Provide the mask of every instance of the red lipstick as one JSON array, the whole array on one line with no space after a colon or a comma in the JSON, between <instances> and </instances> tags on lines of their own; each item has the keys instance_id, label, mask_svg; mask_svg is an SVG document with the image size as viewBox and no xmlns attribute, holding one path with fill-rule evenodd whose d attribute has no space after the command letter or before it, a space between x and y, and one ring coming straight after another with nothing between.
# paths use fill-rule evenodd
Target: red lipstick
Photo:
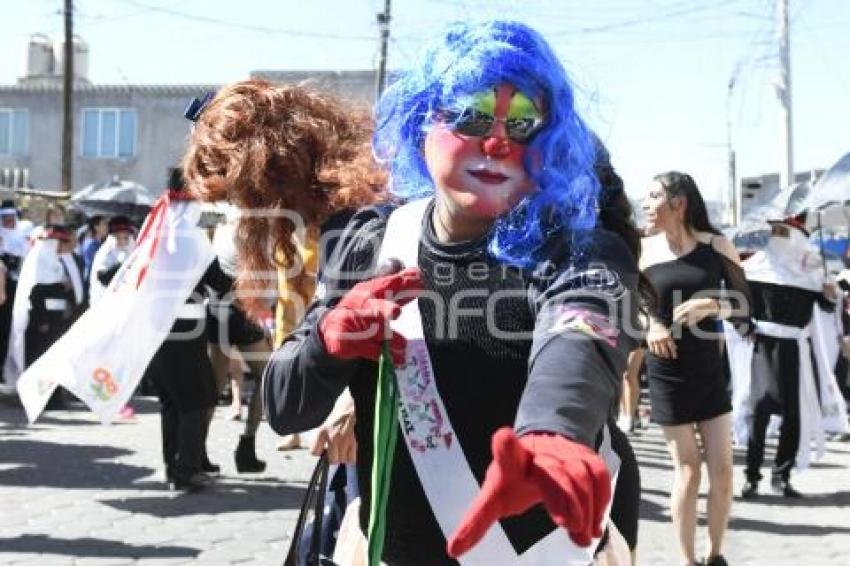
<instances>
[{"instance_id":1,"label":"red lipstick","mask_svg":"<svg viewBox=\"0 0 850 566\"><path fill-rule=\"evenodd\" d=\"M510 178L498 172L496 172L484 169L480 170L473 170L469 171L469 174L476 178L480 182L488 184L499 184L506 181Z\"/></svg>"}]
</instances>

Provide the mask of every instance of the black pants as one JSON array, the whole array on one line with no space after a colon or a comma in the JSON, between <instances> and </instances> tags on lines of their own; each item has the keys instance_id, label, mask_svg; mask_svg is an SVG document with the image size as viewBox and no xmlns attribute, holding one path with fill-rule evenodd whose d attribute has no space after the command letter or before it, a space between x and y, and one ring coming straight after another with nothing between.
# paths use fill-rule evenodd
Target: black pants
<instances>
[{"instance_id":1,"label":"black pants","mask_svg":"<svg viewBox=\"0 0 850 566\"><path fill-rule=\"evenodd\" d=\"M771 414L782 414L782 422L779 441L772 472L774 478L788 481L795 462L800 440L799 375L799 350L795 340L777 339L759 336L758 341L759 352L754 353L752 373L754 380L775 380L757 402L754 408L753 422L747 449L746 476L749 481L758 482L762 477L760 470L764 457L765 437Z\"/></svg>"},{"instance_id":2,"label":"black pants","mask_svg":"<svg viewBox=\"0 0 850 566\"><path fill-rule=\"evenodd\" d=\"M843 354L839 356L834 371L839 389L844 399L850 401L850 374L850 368L848 368L848 359L843 356Z\"/></svg>"},{"instance_id":3,"label":"black pants","mask_svg":"<svg viewBox=\"0 0 850 566\"><path fill-rule=\"evenodd\" d=\"M163 458L168 475L183 478L187 478L201 469L206 433L207 411L201 410L185 413L180 413L176 406L165 397L161 404L162 443Z\"/></svg>"},{"instance_id":4,"label":"black pants","mask_svg":"<svg viewBox=\"0 0 850 566\"><path fill-rule=\"evenodd\" d=\"M187 477L200 470L205 451L209 409L214 406L216 394L214 378L206 349L207 340L205 333L189 338L175 339L173 335L163 343L148 367L147 375L155 385L161 402L161 414L163 458L167 471L178 477ZM175 333L185 331L179 321L174 328Z\"/></svg>"},{"instance_id":5,"label":"black pants","mask_svg":"<svg viewBox=\"0 0 850 566\"><path fill-rule=\"evenodd\" d=\"M631 445L626 435L614 424L609 422L612 448L622 461L616 486L612 498L612 505L610 515L611 520L625 540L630 550L634 551L637 545L640 499L640 473L638 463Z\"/></svg>"},{"instance_id":6,"label":"black pants","mask_svg":"<svg viewBox=\"0 0 850 566\"><path fill-rule=\"evenodd\" d=\"M24 363L27 368L31 365L39 358L62 336L64 329L61 324L62 321L52 320L47 323L47 329L44 331L39 330L38 324L31 321L25 331Z\"/></svg>"}]
</instances>

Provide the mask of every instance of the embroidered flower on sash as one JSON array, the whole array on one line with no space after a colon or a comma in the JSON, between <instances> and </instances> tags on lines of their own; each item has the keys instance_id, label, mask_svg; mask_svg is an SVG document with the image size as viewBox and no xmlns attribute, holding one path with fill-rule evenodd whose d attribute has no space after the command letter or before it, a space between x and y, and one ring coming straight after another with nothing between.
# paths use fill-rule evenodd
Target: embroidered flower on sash
<instances>
[{"instance_id":1,"label":"embroidered flower on sash","mask_svg":"<svg viewBox=\"0 0 850 566\"><path fill-rule=\"evenodd\" d=\"M427 352L415 352L427 347L423 341L409 343L412 352L404 371L397 372L402 395L401 420L407 442L414 449L422 453L431 450L450 447L453 441L453 437L447 418L442 412L437 397L436 386L427 361Z\"/></svg>"}]
</instances>

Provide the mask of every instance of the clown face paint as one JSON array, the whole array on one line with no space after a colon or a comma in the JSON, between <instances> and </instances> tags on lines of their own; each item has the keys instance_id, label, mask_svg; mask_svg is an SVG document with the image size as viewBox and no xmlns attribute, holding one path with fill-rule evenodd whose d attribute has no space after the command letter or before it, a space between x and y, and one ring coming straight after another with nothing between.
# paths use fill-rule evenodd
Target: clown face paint
<instances>
[{"instance_id":1,"label":"clown face paint","mask_svg":"<svg viewBox=\"0 0 850 566\"><path fill-rule=\"evenodd\" d=\"M436 122L428 133L424 145L425 160L439 196L453 215L477 220L494 219L510 210L533 189L533 183L524 167L526 146L510 139L506 122L513 120L511 132L517 138L517 120L540 123L542 119L540 113L528 97L517 91L512 85L503 84L491 91L473 95L470 106L463 112L483 115L485 121L491 117L489 130L477 135L462 134L459 130L474 131L464 127L454 128L452 120L445 118Z\"/></svg>"}]
</instances>

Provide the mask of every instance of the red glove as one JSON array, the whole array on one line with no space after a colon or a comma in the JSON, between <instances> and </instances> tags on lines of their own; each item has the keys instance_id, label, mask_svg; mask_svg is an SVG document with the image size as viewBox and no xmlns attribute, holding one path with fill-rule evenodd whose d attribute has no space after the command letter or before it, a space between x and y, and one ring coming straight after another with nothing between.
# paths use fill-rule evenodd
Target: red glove
<instances>
[{"instance_id":1,"label":"red glove","mask_svg":"<svg viewBox=\"0 0 850 566\"><path fill-rule=\"evenodd\" d=\"M413 300L423 288L418 268L405 268L396 273L359 283L344 295L338 305L329 311L319 322L319 335L327 352L333 356L344 359L362 358L378 360L384 340L389 340L391 354L396 365L403 364L406 342L402 336L389 328L389 322L399 316L402 306Z\"/></svg>"},{"instance_id":2,"label":"red glove","mask_svg":"<svg viewBox=\"0 0 850 566\"><path fill-rule=\"evenodd\" d=\"M466 552L480 540L495 521L507 516L520 514L541 501L554 522L568 531L569 535L576 544L586 546L602 535L602 519L611 495L610 478L606 465L600 456L589 448L562 436L550 433L531 433L519 438L507 427L497 431L492 438L493 461L488 469L479 494L447 544L447 553L454 558Z\"/></svg>"}]
</instances>

